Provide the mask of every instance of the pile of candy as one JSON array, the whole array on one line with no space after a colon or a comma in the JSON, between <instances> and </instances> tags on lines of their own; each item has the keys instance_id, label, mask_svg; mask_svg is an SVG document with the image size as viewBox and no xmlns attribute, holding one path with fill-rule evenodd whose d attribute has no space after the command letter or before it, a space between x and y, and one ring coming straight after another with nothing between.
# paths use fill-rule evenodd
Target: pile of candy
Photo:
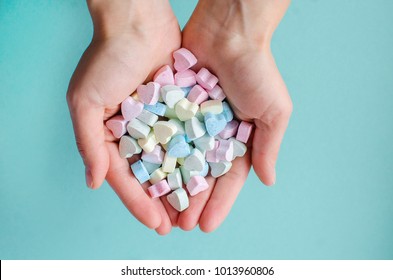
<instances>
[{"instance_id":1,"label":"pile of candy","mask_svg":"<svg viewBox=\"0 0 393 280\"><path fill-rule=\"evenodd\" d=\"M252 131L252 124L244 121L240 122L236 120L228 103L224 101L225 95L218 83L218 78L211 73L205 68L201 68L197 74L189 69L197 63L196 57L187 49L181 48L173 53L174 61L174 68L178 71L174 74L170 66L166 65L157 71L152 82L138 86L137 91L123 101L121 105L121 115L115 116L106 122L106 126L110 129L115 137L120 138L119 146L120 156L126 158L142 153L141 159L131 165L134 175L141 184L150 181L151 185L148 190L152 198L156 198L170 193L167 197L168 202L178 211L183 211L190 205L187 193L183 186L184 182L190 196L194 196L209 187L205 179L209 172L215 179L229 171L235 158L244 156L247 149L245 144L248 140Z\"/></svg>"}]
</instances>

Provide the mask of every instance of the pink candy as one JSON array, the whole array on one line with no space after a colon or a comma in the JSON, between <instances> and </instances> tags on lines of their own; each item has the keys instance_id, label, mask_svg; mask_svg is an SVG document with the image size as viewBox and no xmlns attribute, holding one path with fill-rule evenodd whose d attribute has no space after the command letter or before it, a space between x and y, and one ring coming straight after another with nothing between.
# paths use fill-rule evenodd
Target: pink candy
<instances>
[{"instance_id":1,"label":"pink candy","mask_svg":"<svg viewBox=\"0 0 393 280\"><path fill-rule=\"evenodd\" d=\"M174 60L175 60L174 64L174 68L179 72L182 72L190 68L196 64L197 62L197 58L188 50L184 48L181 48L173 53Z\"/></svg>"},{"instance_id":2,"label":"pink candy","mask_svg":"<svg viewBox=\"0 0 393 280\"><path fill-rule=\"evenodd\" d=\"M203 191L207 190L209 186L205 178L201 176L192 176L186 186L191 196L193 196Z\"/></svg>"},{"instance_id":3,"label":"pink candy","mask_svg":"<svg viewBox=\"0 0 393 280\"><path fill-rule=\"evenodd\" d=\"M134 118L138 116L142 111L144 106L143 103L136 100L131 97L128 97L122 102L121 106L121 110L123 117L126 121L129 121Z\"/></svg>"},{"instance_id":4,"label":"pink candy","mask_svg":"<svg viewBox=\"0 0 393 280\"><path fill-rule=\"evenodd\" d=\"M223 101L226 97L222 89L219 85L215 85L212 89L207 91L209 95L210 98L213 99Z\"/></svg>"},{"instance_id":5,"label":"pink candy","mask_svg":"<svg viewBox=\"0 0 393 280\"><path fill-rule=\"evenodd\" d=\"M164 157L164 153L162 150L161 146L157 146L159 145L155 146L153 151L149 153L146 153L144 150L141 157L144 161L155 164L162 164L163 162Z\"/></svg>"},{"instance_id":6,"label":"pink candy","mask_svg":"<svg viewBox=\"0 0 393 280\"><path fill-rule=\"evenodd\" d=\"M116 116L115 116L106 122L106 125L109 130L111 130L112 133L116 138L120 138L127 132L127 128L126 128L128 121L125 120L122 115L118 115Z\"/></svg>"},{"instance_id":7,"label":"pink candy","mask_svg":"<svg viewBox=\"0 0 393 280\"><path fill-rule=\"evenodd\" d=\"M216 140L215 143L215 145L213 149L209 151L206 151L206 155L205 157L207 162L212 162L216 163L220 161L219 160L217 157L217 150L219 146L219 141Z\"/></svg>"},{"instance_id":8,"label":"pink candy","mask_svg":"<svg viewBox=\"0 0 393 280\"><path fill-rule=\"evenodd\" d=\"M153 78L154 82L158 83L162 86L169 85L174 85L174 75L172 70L169 65L164 65L166 66L161 67L156 73Z\"/></svg>"},{"instance_id":9,"label":"pink candy","mask_svg":"<svg viewBox=\"0 0 393 280\"><path fill-rule=\"evenodd\" d=\"M194 71L190 70L186 70L183 72L179 72L175 74L175 84L180 87L187 87L194 86L196 83L196 74Z\"/></svg>"},{"instance_id":10,"label":"pink candy","mask_svg":"<svg viewBox=\"0 0 393 280\"><path fill-rule=\"evenodd\" d=\"M212 90L217 84L218 82L218 78L214 75L209 72L210 71L205 68L201 68L197 74L196 79L199 85L208 90Z\"/></svg>"},{"instance_id":11,"label":"pink candy","mask_svg":"<svg viewBox=\"0 0 393 280\"><path fill-rule=\"evenodd\" d=\"M198 105L205 101L207 101L209 97L207 92L200 86L199 85L195 85L190 91L187 97L187 99L191 102L198 104Z\"/></svg>"},{"instance_id":12,"label":"pink candy","mask_svg":"<svg viewBox=\"0 0 393 280\"><path fill-rule=\"evenodd\" d=\"M155 82L150 82L145 85L140 85L137 87L137 91L138 95L140 101L145 104L152 105L156 104L158 102L159 96L160 84Z\"/></svg>"},{"instance_id":13,"label":"pink candy","mask_svg":"<svg viewBox=\"0 0 393 280\"><path fill-rule=\"evenodd\" d=\"M148 186L148 190L152 198L156 198L164 195L172 191L166 180L162 180L157 183L152 185L149 188Z\"/></svg>"},{"instance_id":14,"label":"pink candy","mask_svg":"<svg viewBox=\"0 0 393 280\"><path fill-rule=\"evenodd\" d=\"M233 146L233 142L228 140L220 140L219 143L219 145L216 151L216 159L218 159L220 161L225 161L230 162L233 158L233 151L234 153Z\"/></svg>"},{"instance_id":15,"label":"pink candy","mask_svg":"<svg viewBox=\"0 0 393 280\"><path fill-rule=\"evenodd\" d=\"M239 126L239 122L237 120L233 120L229 122L228 122L224 129L224 130L219 133L219 136L224 139L227 139L234 136L237 132L238 126Z\"/></svg>"},{"instance_id":16,"label":"pink candy","mask_svg":"<svg viewBox=\"0 0 393 280\"><path fill-rule=\"evenodd\" d=\"M238 129L238 131L236 137L237 140L242 142L246 144L251 134L253 126L252 124L244 121L242 121L239 126Z\"/></svg>"}]
</instances>

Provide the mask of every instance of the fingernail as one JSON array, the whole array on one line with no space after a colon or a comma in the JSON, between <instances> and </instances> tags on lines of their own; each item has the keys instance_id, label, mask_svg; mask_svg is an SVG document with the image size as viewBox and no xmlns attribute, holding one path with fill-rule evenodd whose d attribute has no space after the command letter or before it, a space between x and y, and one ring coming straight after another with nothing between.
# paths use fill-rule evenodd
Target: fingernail
<instances>
[{"instance_id":1,"label":"fingernail","mask_svg":"<svg viewBox=\"0 0 393 280\"><path fill-rule=\"evenodd\" d=\"M89 169L87 167L85 170L86 183L88 187L92 189L93 188L93 184L92 175Z\"/></svg>"}]
</instances>

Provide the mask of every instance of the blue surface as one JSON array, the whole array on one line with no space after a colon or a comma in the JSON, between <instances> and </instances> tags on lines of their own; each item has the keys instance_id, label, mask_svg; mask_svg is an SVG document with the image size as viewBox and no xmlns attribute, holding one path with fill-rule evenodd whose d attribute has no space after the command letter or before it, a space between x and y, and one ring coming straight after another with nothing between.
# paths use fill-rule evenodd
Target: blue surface
<instances>
[{"instance_id":1,"label":"blue surface","mask_svg":"<svg viewBox=\"0 0 393 280\"><path fill-rule=\"evenodd\" d=\"M356 0L338 1L294 1L277 31L272 46L279 67L289 88L294 104L294 112L280 154L277 170L278 178L276 186L269 188L263 186L252 171L227 220L212 234L201 233L198 229L187 233L175 228L168 236L162 237L140 225L128 212L107 184L95 192L85 187L84 169L75 145L65 95L69 79L92 34L91 21L84 1L14 1L0 0L0 259L11 259L261 259L393 259L393 16L393 1ZM172 1L181 25L185 23L197 1Z\"/></svg>"}]
</instances>

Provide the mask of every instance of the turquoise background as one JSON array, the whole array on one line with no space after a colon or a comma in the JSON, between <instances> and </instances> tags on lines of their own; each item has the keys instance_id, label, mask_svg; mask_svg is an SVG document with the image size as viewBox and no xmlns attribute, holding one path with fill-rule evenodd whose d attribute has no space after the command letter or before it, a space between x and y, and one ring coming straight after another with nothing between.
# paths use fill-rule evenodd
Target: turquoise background
<instances>
[{"instance_id":1,"label":"turquoise background","mask_svg":"<svg viewBox=\"0 0 393 280\"><path fill-rule=\"evenodd\" d=\"M278 180L274 188L264 187L252 171L227 220L214 233L204 234L198 229L188 233L175 228L168 236L162 237L144 227L131 216L107 184L95 192L85 187L83 166L75 146L72 127L65 99L65 94L69 79L92 34L92 24L84 1L0 1L0 259L393 259L393 1L372 0L354 1L293 1L273 40L272 48L294 102L294 112L281 151L277 168ZM171 1L183 27L197 1Z\"/></svg>"}]
</instances>

